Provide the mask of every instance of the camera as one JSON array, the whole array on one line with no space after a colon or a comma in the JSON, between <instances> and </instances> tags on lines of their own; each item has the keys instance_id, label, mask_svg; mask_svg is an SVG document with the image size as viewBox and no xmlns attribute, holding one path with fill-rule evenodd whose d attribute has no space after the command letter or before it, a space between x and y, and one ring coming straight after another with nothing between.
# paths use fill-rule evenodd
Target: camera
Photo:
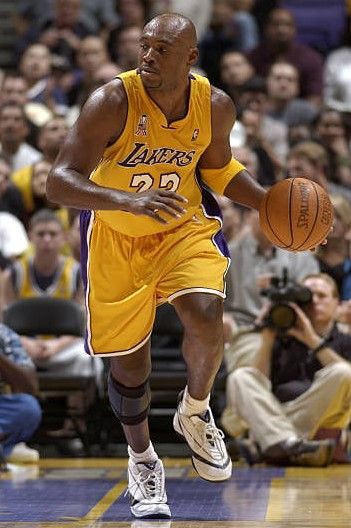
<instances>
[{"instance_id":1,"label":"camera","mask_svg":"<svg viewBox=\"0 0 351 528\"><path fill-rule=\"evenodd\" d=\"M296 320L296 314L294 308L288 303L292 302L302 306L309 304L312 299L312 294L310 289L297 283L296 281L289 279L287 268L284 267L282 277L272 277L270 286L260 291L260 293L268 298L273 303L264 321L264 325L279 331L283 332L293 327Z\"/></svg>"}]
</instances>

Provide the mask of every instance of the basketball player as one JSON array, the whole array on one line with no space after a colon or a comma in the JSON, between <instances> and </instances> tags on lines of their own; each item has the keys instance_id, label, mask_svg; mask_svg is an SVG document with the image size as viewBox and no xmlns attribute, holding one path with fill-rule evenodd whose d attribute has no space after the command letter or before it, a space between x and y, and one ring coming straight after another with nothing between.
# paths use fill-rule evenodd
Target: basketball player
<instances>
[{"instance_id":1,"label":"basketball player","mask_svg":"<svg viewBox=\"0 0 351 528\"><path fill-rule=\"evenodd\" d=\"M122 74L92 94L85 105L78 120L69 134L48 180L47 193L50 200L72 207L84 209L81 218L83 276L86 284L87 326L86 348L92 354L111 357L109 396L112 408L122 424L129 447L128 479L132 514L137 517L170 517L165 488L163 467L150 442L147 416L150 402L150 339L157 303L167 301L173 304L184 326L183 354L188 368L187 386L181 396L174 420L174 429L183 436L191 449L193 464L200 476L213 482L230 479L232 467L223 439L223 433L217 429L209 406L210 392L222 360L223 342L222 303L225 293L225 276L229 263L220 233L220 222L213 199L203 186L257 210L265 192L249 175L241 164L231 158L229 135L235 120L235 111L231 99L221 91L210 86L206 78L188 73L198 58L195 29L191 21L181 15L165 14L152 19L145 27L140 40L139 69Z\"/></svg>"}]
</instances>

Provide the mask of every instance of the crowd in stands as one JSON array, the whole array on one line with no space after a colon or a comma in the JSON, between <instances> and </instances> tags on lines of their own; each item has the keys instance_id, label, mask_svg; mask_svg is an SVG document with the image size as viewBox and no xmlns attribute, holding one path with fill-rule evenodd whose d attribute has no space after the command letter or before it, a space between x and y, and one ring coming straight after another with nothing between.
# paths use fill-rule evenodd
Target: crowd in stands
<instances>
[{"instance_id":1,"label":"crowd in stands","mask_svg":"<svg viewBox=\"0 0 351 528\"><path fill-rule=\"evenodd\" d=\"M85 308L79 267L79 212L49 203L45 193L46 179L66 135L91 92L120 73L136 67L142 26L154 15L164 12L178 12L191 18L198 32L200 57L194 72L207 76L211 83L229 93L235 104L238 118L231 135L232 153L262 185L269 186L285 177L302 176L321 184L330 194L335 211L335 223L326 245L313 252L290 253L272 246L260 231L257 214L218 196L223 215L223 230L231 251L232 263L228 273L224 321L226 347L225 360L228 371L227 403L221 422L227 435L248 440L240 446L254 460L265 453L267 458L297 460L300 437L318 437L319 429L339 442L351 419L351 142L351 5L343 0L293 1L265 0L19 0L14 23L18 37L13 70L0 69L0 222L1 312L16 299L45 294L74 300ZM0 417L0 457L7 458L29 439L41 418L33 395L36 391L35 368L87 372L92 368L81 338L70 336L42 340L15 335L4 325L0 326ZM322 280L331 310L323 326L310 316L308 339L296 334L287 340L259 325L268 303L260 292L285 270L296 281L306 280L317 297ZM291 369L291 381L310 381L284 399L276 388L285 381L276 349L284 349L284 359L292 340L294 352L298 349L305 378ZM318 346L313 337L327 333L335 356L314 355L310 362L310 349ZM103 365L96 359L94 369L97 385L101 384ZM321 404L323 394L327 401L335 401L334 412ZM282 452L270 452L270 443L282 443ZM267 402L264 410L260 407L257 392ZM28 424L24 432L18 426L24 422ZM302 417L301 405L308 409ZM32 419L21 418L31 412Z\"/></svg>"}]
</instances>

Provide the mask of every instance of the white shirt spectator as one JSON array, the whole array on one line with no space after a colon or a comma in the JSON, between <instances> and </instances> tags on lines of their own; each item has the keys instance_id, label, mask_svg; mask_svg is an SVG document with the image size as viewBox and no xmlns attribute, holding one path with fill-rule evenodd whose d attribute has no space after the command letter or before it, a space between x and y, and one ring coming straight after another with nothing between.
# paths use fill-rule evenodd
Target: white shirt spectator
<instances>
[{"instance_id":1,"label":"white shirt spectator","mask_svg":"<svg viewBox=\"0 0 351 528\"><path fill-rule=\"evenodd\" d=\"M29 246L29 240L25 229L22 223L12 214L5 212L0 212L0 250L3 256L10 259L17 257L26 251Z\"/></svg>"}]
</instances>

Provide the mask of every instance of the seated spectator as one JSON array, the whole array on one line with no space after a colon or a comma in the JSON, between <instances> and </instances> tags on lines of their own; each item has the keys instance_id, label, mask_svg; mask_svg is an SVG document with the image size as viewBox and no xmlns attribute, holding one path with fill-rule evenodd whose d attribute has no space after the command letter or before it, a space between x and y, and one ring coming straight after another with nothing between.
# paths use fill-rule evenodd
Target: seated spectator
<instances>
[{"instance_id":1,"label":"seated spectator","mask_svg":"<svg viewBox=\"0 0 351 528\"><path fill-rule=\"evenodd\" d=\"M297 40L317 50L324 56L329 50L337 48L341 45L346 27L346 11L345 0L308 0L301 2L294 0L281 0L281 7L288 9L293 13L296 20L297 32Z\"/></svg>"},{"instance_id":2,"label":"seated spectator","mask_svg":"<svg viewBox=\"0 0 351 528\"><path fill-rule=\"evenodd\" d=\"M6 103L14 103L23 107L29 127L29 133L26 139L29 144L35 147L38 133L38 128L42 125L43 121L51 116L51 111L44 105L36 103L31 103L28 96L29 86L28 82L21 74L9 72L5 75L0 88L0 106Z\"/></svg>"},{"instance_id":3,"label":"seated spectator","mask_svg":"<svg viewBox=\"0 0 351 528\"><path fill-rule=\"evenodd\" d=\"M245 219L245 227L240 236L229 245L232 260L235 264L231 265L227 273L227 297L225 303L226 312L232 312L239 326L249 326L259 314L263 306L264 301L260 290L269 287L272 277L281 276L284 268L286 268L291 279L297 281L307 274L319 271L319 265L314 255L310 251L296 252L290 252L274 246L265 236L260 229L258 213L254 210L248 210Z\"/></svg>"},{"instance_id":4,"label":"seated spectator","mask_svg":"<svg viewBox=\"0 0 351 528\"><path fill-rule=\"evenodd\" d=\"M267 103L267 91L266 82L262 77L254 76L241 85L237 102L237 108L239 116L246 109L256 112L260 115L260 130L258 131L264 139L271 147L272 153L276 161L277 169L281 170L282 164L285 164L288 149L287 138L288 130L285 124L272 118L266 113ZM269 175L268 180L271 180Z\"/></svg>"},{"instance_id":5,"label":"seated spectator","mask_svg":"<svg viewBox=\"0 0 351 528\"><path fill-rule=\"evenodd\" d=\"M348 188L335 183L329 178L330 170L330 162L328 153L324 147L318 143L313 141L303 141L292 148L289 153L287 161L287 175L290 177L305 177L314 181L326 189L329 194L344 195L351 200L351 192Z\"/></svg>"},{"instance_id":6,"label":"seated spectator","mask_svg":"<svg viewBox=\"0 0 351 528\"><path fill-rule=\"evenodd\" d=\"M239 95L241 86L248 81L254 76L254 69L244 54L233 50L229 50L222 54L220 62L220 70L221 84L228 95L236 102Z\"/></svg>"},{"instance_id":7,"label":"seated spectator","mask_svg":"<svg viewBox=\"0 0 351 528\"><path fill-rule=\"evenodd\" d=\"M0 151L10 165L13 172L38 161L41 157L41 153L30 145L25 141L29 134L29 128L26 116L23 107L15 103L8 102L3 104L0 108Z\"/></svg>"},{"instance_id":8,"label":"seated spectator","mask_svg":"<svg viewBox=\"0 0 351 528\"><path fill-rule=\"evenodd\" d=\"M38 390L38 383L34 364L25 351L21 343L20 337L7 326L0 324L0 458L12 463L25 462L37 462L39 458L39 452L25 445L31 438L41 421L41 410L35 395Z\"/></svg>"},{"instance_id":9,"label":"seated spectator","mask_svg":"<svg viewBox=\"0 0 351 528\"><path fill-rule=\"evenodd\" d=\"M289 127L288 132L288 143L290 148L296 145L301 142L312 140L312 130L311 126L304 124L297 125L293 125Z\"/></svg>"},{"instance_id":10,"label":"seated spectator","mask_svg":"<svg viewBox=\"0 0 351 528\"><path fill-rule=\"evenodd\" d=\"M232 147L231 150L234 158L244 165L252 177L257 180L259 172L259 160L254 150L245 145L241 147Z\"/></svg>"},{"instance_id":11,"label":"seated spectator","mask_svg":"<svg viewBox=\"0 0 351 528\"><path fill-rule=\"evenodd\" d=\"M331 197L334 210L334 222L332 231L329 233L327 238L328 244L318 247L316 254L321 271L331 276L335 281L337 285L340 299L343 301L347 301L351 300L351 267L350 240L347 239L347 234L351 228L351 206L349 201L341 195Z\"/></svg>"},{"instance_id":12,"label":"seated spectator","mask_svg":"<svg viewBox=\"0 0 351 528\"><path fill-rule=\"evenodd\" d=\"M298 70L291 64L284 62L275 62L270 69L267 78L267 114L271 117L284 123L289 127L304 124L310 124L316 116L317 110L315 106L308 101L298 97L300 91Z\"/></svg>"},{"instance_id":13,"label":"seated spectator","mask_svg":"<svg viewBox=\"0 0 351 528\"><path fill-rule=\"evenodd\" d=\"M301 283L311 291L312 302L302 307L292 303L296 319L292 327L282 334L264 318L261 331L262 341L252 366L237 369L229 375L227 382L227 393L228 403L248 425L251 437L249 441L238 441L249 463L263 461L281 464L316 466L324 466L332 462L349 462L342 432L349 426L351 414L351 335L341 333L334 322L338 304L337 286L327 274L314 274L306 277ZM265 311L266 316L270 308L270 303ZM322 437L328 440L317 440Z\"/></svg>"},{"instance_id":14,"label":"seated spectator","mask_svg":"<svg viewBox=\"0 0 351 528\"><path fill-rule=\"evenodd\" d=\"M116 3L117 13L119 17L119 27L134 25L143 28L148 18L148 3L144 0L119 0Z\"/></svg>"},{"instance_id":15,"label":"seated spectator","mask_svg":"<svg viewBox=\"0 0 351 528\"><path fill-rule=\"evenodd\" d=\"M24 206L22 197L20 192L16 186L11 182L11 170L10 166L5 158L0 154L0 211L9 213L15 216L23 223L25 217L24 212Z\"/></svg>"},{"instance_id":16,"label":"seated spectator","mask_svg":"<svg viewBox=\"0 0 351 528\"><path fill-rule=\"evenodd\" d=\"M264 40L255 48L249 51L247 55L257 74L264 77L268 75L269 70L273 63L279 61L284 60L294 65L299 73L301 91L300 96L307 99L318 106L321 101L323 82L323 63L322 58L317 52L305 45L295 41L296 29L295 21L292 13L285 9L278 8L271 11L267 20L264 35Z\"/></svg>"},{"instance_id":17,"label":"seated spectator","mask_svg":"<svg viewBox=\"0 0 351 528\"><path fill-rule=\"evenodd\" d=\"M262 117L260 113L254 110L248 108L243 110L240 116L240 121L245 128L246 138L246 144L256 155L259 161L257 175L258 182L262 185L271 185L279 179L280 172L282 169L282 165L271 145L262 132L263 125L262 121Z\"/></svg>"},{"instance_id":18,"label":"seated spectator","mask_svg":"<svg viewBox=\"0 0 351 528\"><path fill-rule=\"evenodd\" d=\"M4 272L4 301L5 307L17 299L44 295L73 300L83 305L84 301L79 265L72 257L66 257L61 254L62 247L64 243L64 234L62 225L56 215L51 211L43 209L35 214L31 219L29 232L31 241L33 245L33 255L29 253L14 263L11 269ZM47 339L22 337L22 343L37 367L46 370L54 369L56 373L90 374L96 367L101 375L101 362L92 360L84 351L83 339L72 336L62 336Z\"/></svg>"},{"instance_id":19,"label":"seated spectator","mask_svg":"<svg viewBox=\"0 0 351 528\"><path fill-rule=\"evenodd\" d=\"M51 54L49 48L43 44L37 43L31 45L24 51L19 64L19 71L23 76L28 85L27 96L27 101L33 103L38 103L42 106L47 107L50 111L55 112L58 108L67 106L67 99L63 90L57 84L56 86L53 80L51 66ZM42 112L45 121L45 114L43 110ZM37 122L39 126L44 123Z\"/></svg>"},{"instance_id":20,"label":"seated spectator","mask_svg":"<svg viewBox=\"0 0 351 528\"><path fill-rule=\"evenodd\" d=\"M348 131L345 123L343 119L343 115L335 110L323 108L316 117L314 124L314 138L322 144L327 151L330 159L330 177L333 182L351 188L351 155L349 145Z\"/></svg>"},{"instance_id":21,"label":"seated spectator","mask_svg":"<svg viewBox=\"0 0 351 528\"><path fill-rule=\"evenodd\" d=\"M101 32L105 33L107 31L118 22L118 17L116 12L114 0L83 0L79 17L85 26L90 28L93 33ZM36 0L34 3L33 0L18 0L16 5L17 9L15 15L15 20L17 32L21 36L25 34L31 26L40 26L52 16L53 0Z\"/></svg>"},{"instance_id":22,"label":"seated spectator","mask_svg":"<svg viewBox=\"0 0 351 528\"><path fill-rule=\"evenodd\" d=\"M238 14L233 4L232 0L215 0L213 4L211 19L208 27L199 43L200 59L199 64L206 72L210 82L216 86L221 87L220 80L220 60L223 53L230 50L244 51L249 49L254 46L258 39L257 34L257 29L255 21L251 14L246 12Z\"/></svg>"},{"instance_id":23,"label":"seated spectator","mask_svg":"<svg viewBox=\"0 0 351 528\"><path fill-rule=\"evenodd\" d=\"M134 69L138 66L138 56L140 48L140 39L142 32L142 28L138 25L125 25L127 26L118 27L110 33L108 47L112 59L122 71L126 71Z\"/></svg>"},{"instance_id":24,"label":"seated spectator","mask_svg":"<svg viewBox=\"0 0 351 528\"><path fill-rule=\"evenodd\" d=\"M74 78L73 83L68 92L68 100L69 106L77 105L81 106L88 96L96 87L96 83L94 77L95 72L97 68L107 63L109 59L107 49L104 41L99 36L89 36L82 39L79 44L76 57L78 68L74 73Z\"/></svg>"},{"instance_id":25,"label":"seated spectator","mask_svg":"<svg viewBox=\"0 0 351 528\"><path fill-rule=\"evenodd\" d=\"M65 208L59 208L55 205L48 202L45 191L45 185L48 172L59 151L60 147L68 132L68 127L66 119L61 116L52 116L40 130L38 138L38 145L42 153L42 158L40 162L28 165L19 170L12 173L12 181L21 194L25 211L25 222L27 223L30 216L37 210L44 207L54 208L60 212L59 215L64 223L64 227L68 227L67 222L67 213ZM38 186L36 180L38 176L39 183Z\"/></svg>"},{"instance_id":26,"label":"seated spectator","mask_svg":"<svg viewBox=\"0 0 351 528\"><path fill-rule=\"evenodd\" d=\"M65 57L72 66L74 65L74 58L81 39L89 35L95 33L80 19L83 1L79 0L53 0L53 10L48 13L46 18L42 20L39 24L29 27L28 31L20 38L18 45L18 52L19 57L29 45L33 43L39 43L48 47L50 52Z\"/></svg>"}]
</instances>

